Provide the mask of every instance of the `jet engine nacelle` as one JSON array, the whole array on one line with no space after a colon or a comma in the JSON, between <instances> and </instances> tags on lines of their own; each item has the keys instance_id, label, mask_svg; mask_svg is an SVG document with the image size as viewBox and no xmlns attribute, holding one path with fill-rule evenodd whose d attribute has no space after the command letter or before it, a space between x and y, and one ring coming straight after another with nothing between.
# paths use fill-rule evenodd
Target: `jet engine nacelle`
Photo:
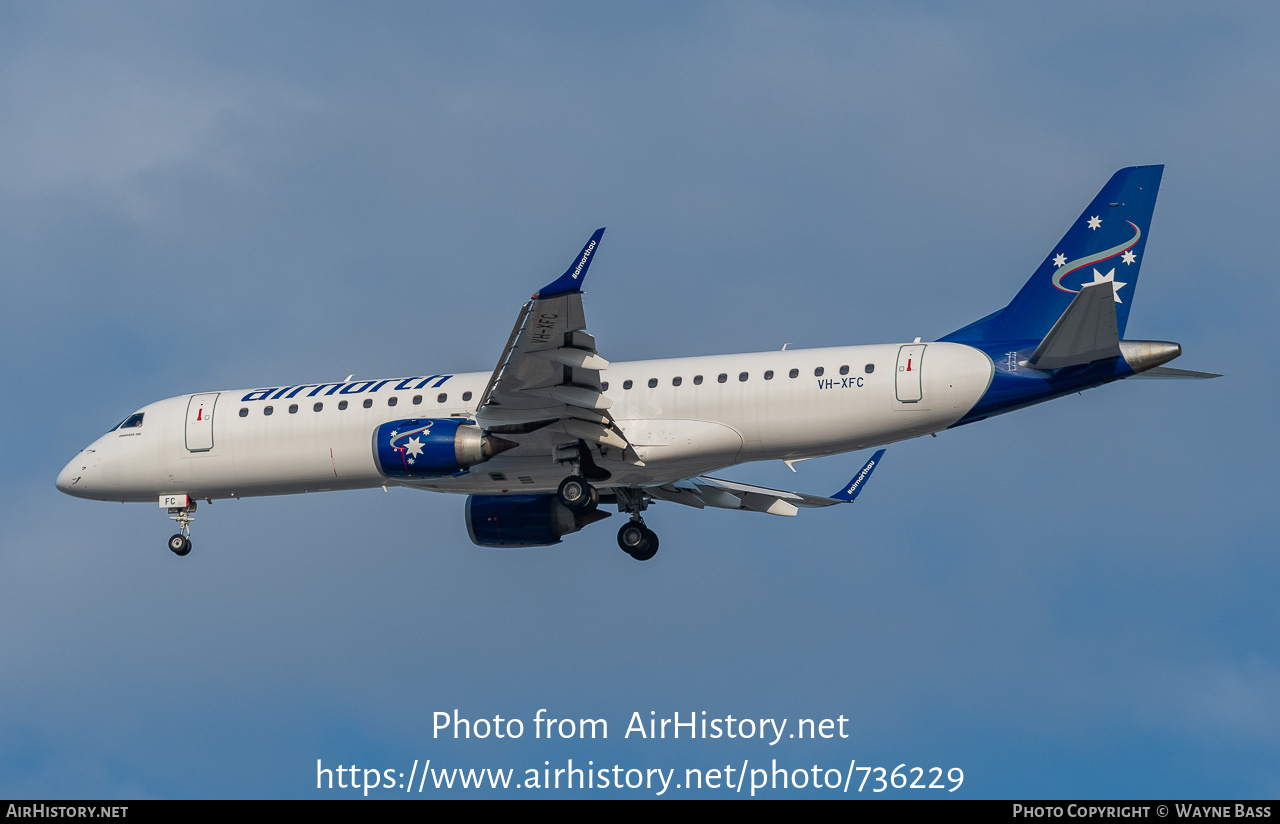
<instances>
[{"instance_id":1,"label":"jet engine nacelle","mask_svg":"<svg viewBox=\"0 0 1280 824\"><path fill-rule=\"evenodd\" d=\"M388 477L398 479L415 479L439 477L457 474L518 444L484 433L474 422L452 418L448 419L406 419L383 424L375 429L373 447L378 469Z\"/></svg>"},{"instance_id":2,"label":"jet engine nacelle","mask_svg":"<svg viewBox=\"0 0 1280 824\"><path fill-rule=\"evenodd\" d=\"M554 495L509 495L503 496L473 495L468 497L466 505L466 518L469 537L478 546L508 548L547 546L559 543L561 536L573 533L592 523L609 517L609 513L596 510L575 513L560 503Z\"/></svg>"}]
</instances>

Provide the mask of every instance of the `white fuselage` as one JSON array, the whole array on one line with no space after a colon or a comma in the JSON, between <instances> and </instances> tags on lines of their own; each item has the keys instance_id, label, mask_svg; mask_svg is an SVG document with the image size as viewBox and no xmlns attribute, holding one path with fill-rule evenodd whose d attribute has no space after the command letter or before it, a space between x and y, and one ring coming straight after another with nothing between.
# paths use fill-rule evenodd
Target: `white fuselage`
<instances>
[{"instance_id":1,"label":"white fuselage","mask_svg":"<svg viewBox=\"0 0 1280 824\"><path fill-rule=\"evenodd\" d=\"M812 458L880 445L941 430L957 422L978 402L992 380L993 364L982 351L955 343L913 343L785 351L614 363L602 374L611 413L644 465L605 456L599 465L612 474L606 486L654 486L749 461ZM471 418L491 376L488 372L437 376L223 391L173 397L143 407L142 425L114 430L84 449L59 475L58 488L80 497L118 501L155 501L159 495L186 494L197 500L384 486L396 483L378 471L372 435L379 424L402 419ZM554 491L566 472L550 450L526 443L457 475L411 482L414 487L464 493L497 494Z\"/></svg>"}]
</instances>

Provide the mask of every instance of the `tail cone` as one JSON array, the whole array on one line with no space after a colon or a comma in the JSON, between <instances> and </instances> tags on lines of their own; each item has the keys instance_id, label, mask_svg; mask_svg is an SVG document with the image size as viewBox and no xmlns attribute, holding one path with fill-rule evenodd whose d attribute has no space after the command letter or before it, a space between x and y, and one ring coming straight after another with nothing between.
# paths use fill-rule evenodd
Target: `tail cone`
<instances>
[{"instance_id":1,"label":"tail cone","mask_svg":"<svg viewBox=\"0 0 1280 824\"><path fill-rule=\"evenodd\" d=\"M1135 373L1141 373L1170 361L1180 356L1182 352L1180 344L1172 342L1162 341L1122 340L1119 345L1123 357L1126 362Z\"/></svg>"}]
</instances>

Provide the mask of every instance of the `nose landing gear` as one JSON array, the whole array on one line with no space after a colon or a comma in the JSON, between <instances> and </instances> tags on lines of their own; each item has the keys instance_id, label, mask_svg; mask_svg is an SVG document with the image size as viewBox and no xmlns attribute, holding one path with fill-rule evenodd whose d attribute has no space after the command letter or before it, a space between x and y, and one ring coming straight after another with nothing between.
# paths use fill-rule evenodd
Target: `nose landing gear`
<instances>
[{"instance_id":1,"label":"nose landing gear","mask_svg":"<svg viewBox=\"0 0 1280 824\"><path fill-rule=\"evenodd\" d=\"M196 502L192 499L186 506L168 507L169 518L178 524L179 532L171 536L168 541L168 548L176 555L183 557L190 553L192 546L190 535L190 523L194 518L193 514L196 509Z\"/></svg>"}]
</instances>

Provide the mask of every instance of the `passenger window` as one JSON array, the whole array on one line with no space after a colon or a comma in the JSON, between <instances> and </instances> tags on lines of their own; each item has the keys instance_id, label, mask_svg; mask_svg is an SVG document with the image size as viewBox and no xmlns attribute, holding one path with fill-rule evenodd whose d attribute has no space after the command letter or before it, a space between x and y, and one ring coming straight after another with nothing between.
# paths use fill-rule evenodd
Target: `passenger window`
<instances>
[{"instance_id":1,"label":"passenger window","mask_svg":"<svg viewBox=\"0 0 1280 824\"><path fill-rule=\"evenodd\" d=\"M398 398L393 396L393 397L388 398L388 407L395 407L398 403Z\"/></svg>"},{"instance_id":2,"label":"passenger window","mask_svg":"<svg viewBox=\"0 0 1280 824\"><path fill-rule=\"evenodd\" d=\"M774 376L774 372L771 370L769 370L764 373L764 380L772 380Z\"/></svg>"},{"instance_id":3,"label":"passenger window","mask_svg":"<svg viewBox=\"0 0 1280 824\"><path fill-rule=\"evenodd\" d=\"M682 378L679 376L677 376L672 379L672 385L679 387L682 383Z\"/></svg>"},{"instance_id":4,"label":"passenger window","mask_svg":"<svg viewBox=\"0 0 1280 824\"><path fill-rule=\"evenodd\" d=\"M609 382L605 381L601 383L601 392L607 392L609 387Z\"/></svg>"},{"instance_id":5,"label":"passenger window","mask_svg":"<svg viewBox=\"0 0 1280 824\"><path fill-rule=\"evenodd\" d=\"M372 407L373 403L372 399L367 398L363 402L363 407L367 409Z\"/></svg>"},{"instance_id":6,"label":"passenger window","mask_svg":"<svg viewBox=\"0 0 1280 824\"><path fill-rule=\"evenodd\" d=\"M465 402L472 400L472 392L467 391L462 394L462 400Z\"/></svg>"},{"instance_id":7,"label":"passenger window","mask_svg":"<svg viewBox=\"0 0 1280 824\"><path fill-rule=\"evenodd\" d=\"M342 399L338 405L339 410L346 410L348 407L348 401Z\"/></svg>"},{"instance_id":8,"label":"passenger window","mask_svg":"<svg viewBox=\"0 0 1280 824\"><path fill-rule=\"evenodd\" d=\"M746 382L748 379L748 372L742 372L739 376L739 382Z\"/></svg>"},{"instance_id":9,"label":"passenger window","mask_svg":"<svg viewBox=\"0 0 1280 824\"><path fill-rule=\"evenodd\" d=\"M273 414L273 406L266 406L264 409L264 415L269 416Z\"/></svg>"},{"instance_id":10,"label":"passenger window","mask_svg":"<svg viewBox=\"0 0 1280 824\"><path fill-rule=\"evenodd\" d=\"M323 403L319 402L316 402L313 407L313 411L318 412L322 411L323 407Z\"/></svg>"},{"instance_id":11,"label":"passenger window","mask_svg":"<svg viewBox=\"0 0 1280 824\"><path fill-rule=\"evenodd\" d=\"M291 404L288 410L290 414L296 414L298 410L298 404Z\"/></svg>"},{"instance_id":12,"label":"passenger window","mask_svg":"<svg viewBox=\"0 0 1280 824\"><path fill-rule=\"evenodd\" d=\"M703 375L696 375L693 380L694 385L701 385L703 381Z\"/></svg>"},{"instance_id":13,"label":"passenger window","mask_svg":"<svg viewBox=\"0 0 1280 824\"><path fill-rule=\"evenodd\" d=\"M648 388L654 388L657 386L658 382L656 378L651 378L648 382Z\"/></svg>"},{"instance_id":14,"label":"passenger window","mask_svg":"<svg viewBox=\"0 0 1280 824\"><path fill-rule=\"evenodd\" d=\"M717 380L720 383L725 383L727 380L727 374L723 373L718 375Z\"/></svg>"},{"instance_id":15,"label":"passenger window","mask_svg":"<svg viewBox=\"0 0 1280 824\"><path fill-rule=\"evenodd\" d=\"M792 368L789 373L789 377L793 379L798 377L800 370Z\"/></svg>"},{"instance_id":16,"label":"passenger window","mask_svg":"<svg viewBox=\"0 0 1280 824\"><path fill-rule=\"evenodd\" d=\"M420 405L422 402L422 395L414 395L412 401L413 405Z\"/></svg>"},{"instance_id":17,"label":"passenger window","mask_svg":"<svg viewBox=\"0 0 1280 824\"><path fill-rule=\"evenodd\" d=\"M874 371L874 364L868 363L865 367L866 374L872 374Z\"/></svg>"},{"instance_id":18,"label":"passenger window","mask_svg":"<svg viewBox=\"0 0 1280 824\"><path fill-rule=\"evenodd\" d=\"M849 367L846 365L841 365L839 372L840 375L847 375L849 372Z\"/></svg>"},{"instance_id":19,"label":"passenger window","mask_svg":"<svg viewBox=\"0 0 1280 824\"><path fill-rule=\"evenodd\" d=\"M629 379L624 381L623 386L624 390L628 390L632 388L633 384L632 380Z\"/></svg>"},{"instance_id":20,"label":"passenger window","mask_svg":"<svg viewBox=\"0 0 1280 824\"><path fill-rule=\"evenodd\" d=\"M437 402L441 404L445 403L447 400L447 393L440 393L437 398Z\"/></svg>"},{"instance_id":21,"label":"passenger window","mask_svg":"<svg viewBox=\"0 0 1280 824\"><path fill-rule=\"evenodd\" d=\"M249 411L248 408L241 408L239 412L239 417L247 417Z\"/></svg>"}]
</instances>

